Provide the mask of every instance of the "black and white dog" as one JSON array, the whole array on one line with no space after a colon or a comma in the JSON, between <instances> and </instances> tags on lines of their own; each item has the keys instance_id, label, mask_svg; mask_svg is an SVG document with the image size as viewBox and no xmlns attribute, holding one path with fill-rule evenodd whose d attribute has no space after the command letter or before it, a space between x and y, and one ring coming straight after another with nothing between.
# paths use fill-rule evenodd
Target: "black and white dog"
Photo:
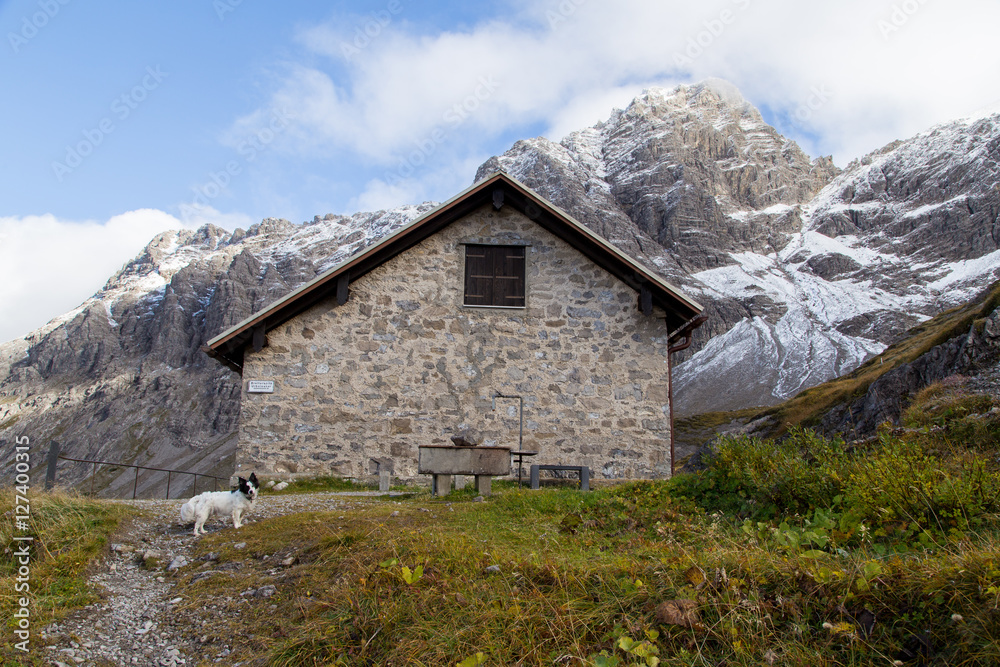
<instances>
[{"instance_id":1,"label":"black and white dog","mask_svg":"<svg viewBox=\"0 0 1000 667\"><path fill-rule=\"evenodd\" d=\"M232 515L234 528L239 529L242 524L242 515L253 507L260 487L254 472L250 474L249 480L239 477L239 486L231 491L211 492L205 492L194 497L182 505L180 513L182 523L194 522L194 535L205 534L204 525L211 515Z\"/></svg>"}]
</instances>

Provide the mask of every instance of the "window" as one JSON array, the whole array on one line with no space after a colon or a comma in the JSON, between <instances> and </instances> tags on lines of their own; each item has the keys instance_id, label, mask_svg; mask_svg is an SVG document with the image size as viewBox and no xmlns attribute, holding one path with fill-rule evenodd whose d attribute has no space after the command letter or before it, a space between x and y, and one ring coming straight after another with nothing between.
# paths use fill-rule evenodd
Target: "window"
<instances>
[{"instance_id":1,"label":"window","mask_svg":"<svg viewBox=\"0 0 1000 667\"><path fill-rule=\"evenodd\" d=\"M525 304L525 246L473 245L466 245L465 274L465 305L476 306L511 307L523 308Z\"/></svg>"}]
</instances>

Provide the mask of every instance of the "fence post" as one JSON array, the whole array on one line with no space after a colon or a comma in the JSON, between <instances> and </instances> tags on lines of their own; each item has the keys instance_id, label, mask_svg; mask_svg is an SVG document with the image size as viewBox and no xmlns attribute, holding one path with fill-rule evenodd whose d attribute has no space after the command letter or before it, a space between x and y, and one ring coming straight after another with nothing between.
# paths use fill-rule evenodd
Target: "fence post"
<instances>
[{"instance_id":1,"label":"fence post","mask_svg":"<svg viewBox=\"0 0 1000 667\"><path fill-rule=\"evenodd\" d=\"M45 490L51 490L55 483L56 469L60 446L55 440L50 445L48 456L48 461L45 484L44 486Z\"/></svg>"},{"instance_id":2,"label":"fence post","mask_svg":"<svg viewBox=\"0 0 1000 667\"><path fill-rule=\"evenodd\" d=\"M168 471L168 476L166 492L166 499L169 499L169 494L171 477L172 471Z\"/></svg>"},{"instance_id":3,"label":"fence post","mask_svg":"<svg viewBox=\"0 0 1000 667\"><path fill-rule=\"evenodd\" d=\"M139 473L139 468L140 467L136 466L136 470L135 477L133 493L133 499L136 499L137 485Z\"/></svg>"}]
</instances>

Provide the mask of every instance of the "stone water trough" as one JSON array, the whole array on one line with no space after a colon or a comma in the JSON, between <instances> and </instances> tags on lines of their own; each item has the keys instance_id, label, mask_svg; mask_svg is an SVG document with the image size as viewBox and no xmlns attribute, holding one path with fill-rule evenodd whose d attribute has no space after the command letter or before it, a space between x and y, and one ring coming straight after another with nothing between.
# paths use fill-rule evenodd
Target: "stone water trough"
<instances>
[{"instance_id":1,"label":"stone water trough","mask_svg":"<svg viewBox=\"0 0 1000 667\"><path fill-rule=\"evenodd\" d=\"M491 476L508 476L511 470L510 447L465 446L449 445L427 445L418 447L418 473L433 475L434 495L443 496L450 493L453 475L466 475L475 477L476 489L479 494L485 496L491 494Z\"/></svg>"}]
</instances>

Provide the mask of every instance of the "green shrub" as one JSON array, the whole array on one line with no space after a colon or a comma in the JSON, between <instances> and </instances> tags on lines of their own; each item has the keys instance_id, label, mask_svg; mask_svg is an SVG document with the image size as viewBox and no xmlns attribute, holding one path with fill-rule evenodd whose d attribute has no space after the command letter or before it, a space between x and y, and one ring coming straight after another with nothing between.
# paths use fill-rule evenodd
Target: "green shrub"
<instances>
[{"instance_id":1,"label":"green shrub","mask_svg":"<svg viewBox=\"0 0 1000 667\"><path fill-rule=\"evenodd\" d=\"M721 438L706 470L695 475L678 476L674 482L674 493L696 500L706 510L716 510L754 518L769 518L783 514L808 512L818 507L830 507L841 490L843 470L846 458L842 441L827 439L811 431L797 428L779 442L743 436Z\"/></svg>"},{"instance_id":2,"label":"green shrub","mask_svg":"<svg viewBox=\"0 0 1000 667\"><path fill-rule=\"evenodd\" d=\"M962 531L981 525L984 515L1000 511L1000 475L988 469L987 463L980 457L937 457L927 454L918 442L906 440L883 433L877 448L855 457L845 488L845 501L857 514L884 528L900 521L906 529L918 532L928 530L944 534L954 529Z\"/></svg>"},{"instance_id":3,"label":"green shrub","mask_svg":"<svg viewBox=\"0 0 1000 667\"><path fill-rule=\"evenodd\" d=\"M586 515L606 525L627 526L630 530L658 532L662 534L667 530L677 534L683 534L692 520L704 514L698 505L676 495L672 482L656 481L637 481L614 486L600 497Z\"/></svg>"},{"instance_id":4,"label":"green shrub","mask_svg":"<svg viewBox=\"0 0 1000 667\"><path fill-rule=\"evenodd\" d=\"M707 511L720 511L739 519L750 519L753 530L761 535L783 535L814 530L819 511L838 523L830 547L855 543L868 536L878 539L911 542L914 537L928 543L941 537L956 536L985 524L991 515L1000 513L1000 472L994 462L959 440L945 442L949 426L915 433L881 432L873 445L847 449L842 441L799 429L778 442L742 436L722 438L703 472L676 476L671 482L671 493L691 499ZM924 394L920 400L934 402L940 409L928 409L929 415L951 415L950 427L964 425L971 417L957 417L956 403L938 389ZM776 533L774 525L753 523L773 519L786 527ZM985 407L989 403L980 400L961 403L966 406Z\"/></svg>"}]
</instances>

